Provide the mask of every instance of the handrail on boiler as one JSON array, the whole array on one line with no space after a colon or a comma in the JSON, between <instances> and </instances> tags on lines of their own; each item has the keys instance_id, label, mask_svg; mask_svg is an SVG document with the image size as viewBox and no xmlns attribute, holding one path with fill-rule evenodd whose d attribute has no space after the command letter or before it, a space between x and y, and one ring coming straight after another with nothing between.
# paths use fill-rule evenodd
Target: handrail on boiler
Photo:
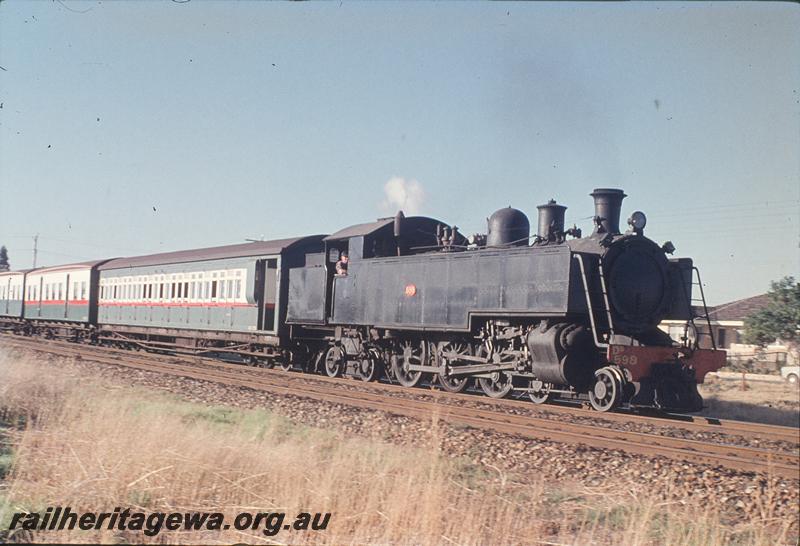
<instances>
[{"instance_id":1,"label":"handrail on boiler","mask_svg":"<svg viewBox=\"0 0 800 546\"><path fill-rule=\"evenodd\" d=\"M573 255L578 261L580 267L582 280L588 309L593 339L596 346L600 348L607 348L609 344L600 342L597 336L597 331L594 316L594 312L591 300L586 272L582 255L578 254Z\"/></svg>"}]
</instances>

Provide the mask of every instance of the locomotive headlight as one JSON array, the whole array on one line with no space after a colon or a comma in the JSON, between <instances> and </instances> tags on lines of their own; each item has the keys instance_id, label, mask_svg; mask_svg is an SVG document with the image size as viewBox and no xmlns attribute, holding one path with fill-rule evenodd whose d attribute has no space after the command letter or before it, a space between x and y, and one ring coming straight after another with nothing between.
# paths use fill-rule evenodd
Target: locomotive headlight
<instances>
[{"instance_id":1,"label":"locomotive headlight","mask_svg":"<svg viewBox=\"0 0 800 546\"><path fill-rule=\"evenodd\" d=\"M639 233L646 227L647 219L644 213L640 211L635 211L628 220L628 223L635 232Z\"/></svg>"}]
</instances>

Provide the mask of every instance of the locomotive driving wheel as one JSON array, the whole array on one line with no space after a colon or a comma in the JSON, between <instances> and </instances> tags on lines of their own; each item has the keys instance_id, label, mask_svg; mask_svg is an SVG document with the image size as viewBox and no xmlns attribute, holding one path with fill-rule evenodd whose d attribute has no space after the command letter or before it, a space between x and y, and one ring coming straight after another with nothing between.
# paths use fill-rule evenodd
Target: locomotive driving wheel
<instances>
[{"instance_id":1,"label":"locomotive driving wheel","mask_svg":"<svg viewBox=\"0 0 800 546\"><path fill-rule=\"evenodd\" d=\"M483 377L478 379L478 383L482 391L488 396L494 398L503 398L509 394L513 388L513 376L507 372L501 371L493 372L489 377ZM502 364L502 352L496 350L493 351L491 360L498 364ZM478 356L485 356L489 353L489 349L484 344L478 351Z\"/></svg>"},{"instance_id":2,"label":"locomotive driving wheel","mask_svg":"<svg viewBox=\"0 0 800 546\"><path fill-rule=\"evenodd\" d=\"M451 342L444 342L440 343L435 352L436 367L444 367L446 359L443 355L445 353L456 353L462 355L471 355L473 351L471 345L462 341L453 341ZM464 391L469 385L469 376L449 376L444 373L439 373L437 376L438 381L444 390L449 392L458 393Z\"/></svg>"},{"instance_id":3,"label":"locomotive driving wheel","mask_svg":"<svg viewBox=\"0 0 800 546\"><path fill-rule=\"evenodd\" d=\"M488 378L479 378L478 382L479 382L481 388L486 395L493 398L502 398L508 395L511 391L513 387L513 375L503 372L495 372Z\"/></svg>"},{"instance_id":4,"label":"locomotive driving wheel","mask_svg":"<svg viewBox=\"0 0 800 546\"><path fill-rule=\"evenodd\" d=\"M338 377L342 374L344 367L344 356L341 348L337 346L331 346L325 354L325 362L324 360L326 374L330 377Z\"/></svg>"},{"instance_id":5,"label":"locomotive driving wheel","mask_svg":"<svg viewBox=\"0 0 800 546\"><path fill-rule=\"evenodd\" d=\"M596 382L594 386L589 392L589 397L590 403L595 410L603 412L611 410L618 405L621 399L622 383L618 373L613 368L605 367L595 372Z\"/></svg>"},{"instance_id":6,"label":"locomotive driving wheel","mask_svg":"<svg viewBox=\"0 0 800 546\"><path fill-rule=\"evenodd\" d=\"M427 362L428 353L426 341L418 341L406 340L401 343L399 347L399 353L396 357L392 359L392 367L396 378L400 384L406 387L415 387L420 383L423 377L423 372L410 370L408 366L415 365L425 365Z\"/></svg>"}]
</instances>

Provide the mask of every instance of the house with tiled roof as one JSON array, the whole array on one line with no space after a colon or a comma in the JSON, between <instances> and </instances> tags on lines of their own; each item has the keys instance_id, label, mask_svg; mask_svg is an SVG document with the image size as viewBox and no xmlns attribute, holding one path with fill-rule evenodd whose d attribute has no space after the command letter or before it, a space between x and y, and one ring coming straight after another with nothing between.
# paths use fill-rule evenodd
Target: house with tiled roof
<instances>
[{"instance_id":1,"label":"house with tiled roof","mask_svg":"<svg viewBox=\"0 0 800 546\"><path fill-rule=\"evenodd\" d=\"M745 319L767 307L771 300L767 293L737 300L708 308L708 322L703 317L695 320L698 332L700 348L710 348L712 344L712 336L717 348L728 350L729 359L750 359L784 364L792 359L787 347L778 342L771 344L764 348L742 343ZM684 332L684 321L664 320L659 327L677 341L681 341ZM695 308L695 312L698 317L702 317L704 313L702 308ZM708 327L709 321L711 326L711 336Z\"/></svg>"}]
</instances>

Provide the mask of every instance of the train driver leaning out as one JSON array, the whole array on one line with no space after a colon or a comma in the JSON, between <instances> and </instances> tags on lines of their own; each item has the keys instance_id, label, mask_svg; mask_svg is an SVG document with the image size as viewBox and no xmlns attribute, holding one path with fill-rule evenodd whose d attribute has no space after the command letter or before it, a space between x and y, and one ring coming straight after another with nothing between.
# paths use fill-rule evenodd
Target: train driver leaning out
<instances>
[{"instance_id":1,"label":"train driver leaning out","mask_svg":"<svg viewBox=\"0 0 800 546\"><path fill-rule=\"evenodd\" d=\"M336 264L336 276L346 276L347 274L349 257L347 252L341 252L339 261Z\"/></svg>"}]
</instances>

